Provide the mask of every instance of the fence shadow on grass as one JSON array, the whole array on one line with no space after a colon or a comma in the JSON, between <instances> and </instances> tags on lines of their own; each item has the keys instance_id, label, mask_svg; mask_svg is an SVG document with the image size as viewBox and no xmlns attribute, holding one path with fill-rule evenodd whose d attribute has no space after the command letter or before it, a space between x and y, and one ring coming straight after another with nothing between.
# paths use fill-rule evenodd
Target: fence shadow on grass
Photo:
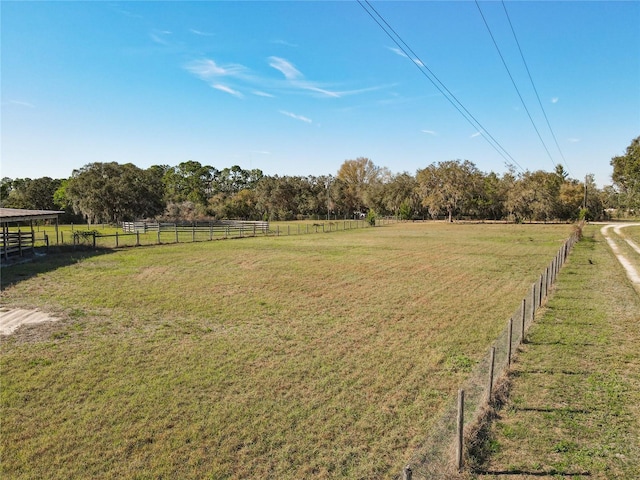
<instances>
[{"instance_id":1,"label":"fence shadow on grass","mask_svg":"<svg viewBox=\"0 0 640 480\"><path fill-rule=\"evenodd\" d=\"M537 471L530 471L519 469L512 469L510 470L503 470L493 471L489 470L483 471L476 471L475 474L483 476L485 475L490 476L524 475L534 477L549 477L560 478L565 477L569 478L580 477L590 477L592 473L587 471L579 472L564 472L553 469Z\"/></svg>"},{"instance_id":2,"label":"fence shadow on grass","mask_svg":"<svg viewBox=\"0 0 640 480\"><path fill-rule=\"evenodd\" d=\"M41 274L56 270L56 269L78 263L88 258L105 255L114 252L114 250L108 249L93 249L66 247L53 247L49 253L39 252L37 248L33 255L11 262L2 264L0 280L0 289L3 290L24 281Z\"/></svg>"}]
</instances>

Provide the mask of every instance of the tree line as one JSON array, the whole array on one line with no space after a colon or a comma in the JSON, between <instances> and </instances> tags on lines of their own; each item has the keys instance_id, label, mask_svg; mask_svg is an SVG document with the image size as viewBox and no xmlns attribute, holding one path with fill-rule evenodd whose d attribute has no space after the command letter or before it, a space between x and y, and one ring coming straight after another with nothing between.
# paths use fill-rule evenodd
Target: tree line
<instances>
[{"instance_id":1,"label":"tree line","mask_svg":"<svg viewBox=\"0 0 640 480\"><path fill-rule=\"evenodd\" d=\"M637 212L640 207L640 136L632 141L625 154L611 159L613 185L598 189L590 174L583 180L571 179L560 165L552 173L541 170L518 173L512 168L502 175L482 172L469 160L454 160L434 163L412 174L405 172L396 174L364 157L344 161L336 175L314 176L268 176L258 169L246 170L236 165L222 170L190 160L175 166L158 165L142 169L130 163L91 163L73 172L69 179L52 179L48 177L16 179L4 178L0 181L0 202L2 207L66 211L66 221L97 223L115 223L137 219L184 220L205 219L289 220L307 218L351 218L358 216L392 215L404 219L425 219L429 218L506 220L515 222L590 219L602 219L612 212Z\"/></svg>"}]
</instances>

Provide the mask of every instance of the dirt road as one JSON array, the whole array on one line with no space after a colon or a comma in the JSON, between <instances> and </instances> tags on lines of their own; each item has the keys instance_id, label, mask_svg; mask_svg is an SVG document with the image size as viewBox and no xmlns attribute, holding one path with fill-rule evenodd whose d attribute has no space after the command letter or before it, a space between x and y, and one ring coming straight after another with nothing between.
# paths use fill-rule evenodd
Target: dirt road
<instances>
[{"instance_id":1,"label":"dirt road","mask_svg":"<svg viewBox=\"0 0 640 480\"><path fill-rule=\"evenodd\" d=\"M640 226L640 223L631 223L622 225L618 224L612 224L602 227L601 232L605 238L609 246L626 272L627 276L638 292L640 294L640 275L639 271L640 259L640 247L633 241L625 236L621 229L631 226ZM623 253L616 242L616 240L624 240L638 255L631 258ZM610 231L613 230L613 235Z\"/></svg>"}]
</instances>

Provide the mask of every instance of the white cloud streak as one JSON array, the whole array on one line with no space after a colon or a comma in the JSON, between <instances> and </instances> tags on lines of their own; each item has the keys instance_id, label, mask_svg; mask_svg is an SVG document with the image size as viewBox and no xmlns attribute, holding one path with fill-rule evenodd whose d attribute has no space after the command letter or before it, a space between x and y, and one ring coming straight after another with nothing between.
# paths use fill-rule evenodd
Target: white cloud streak
<instances>
[{"instance_id":1,"label":"white cloud streak","mask_svg":"<svg viewBox=\"0 0 640 480\"><path fill-rule=\"evenodd\" d=\"M9 100L8 103L9 104L27 108L31 108L31 109L35 108L35 105L29 102L14 100Z\"/></svg>"},{"instance_id":2,"label":"white cloud streak","mask_svg":"<svg viewBox=\"0 0 640 480\"><path fill-rule=\"evenodd\" d=\"M257 96L269 98L275 98L275 96L271 94L261 91L256 90L252 92L252 94Z\"/></svg>"},{"instance_id":3,"label":"white cloud streak","mask_svg":"<svg viewBox=\"0 0 640 480\"><path fill-rule=\"evenodd\" d=\"M256 75L243 65L234 63L221 65L212 59L202 59L189 62L184 67L189 73L210 84L218 86L222 83L220 79L224 78L224 91L230 94L229 90L233 90L236 96L241 96L240 90L250 91L253 95L272 98L276 96L273 92L282 93L305 93L321 97L340 98L345 96L361 94L367 92L387 88L387 86L377 86L358 89L338 91L328 88L323 84L305 79L304 75L289 61L280 57L272 56L267 58L268 65L282 74L283 78L275 78Z\"/></svg>"},{"instance_id":4,"label":"white cloud streak","mask_svg":"<svg viewBox=\"0 0 640 480\"><path fill-rule=\"evenodd\" d=\"M296 80L303 77L302 73L294 67L291 63L284 59L277 57L272 56L268 58L270 66L281 72L287 80Z\"/></svg>"},{"instance_id":5,"label":"white cloud streak","mask_svg":"<svg viewBox=\"0 0 640 480\"><path fill-rule=\"evenodd\" d=\"M436 134L438 133L432 130L421 130L421 132L434 136L438 135Z\"/></svg>"},{"instance_id":6,"label":"white cloud streak","mask_svg":"<svg viewBox=\"0 0 640 480\"><path fill-rule=\"evenodd\" d=\"M408 58L406 54L401 50L399 48L393 47L385 47L389 50L399 56L406 58Z\"/></svg>"},{"instance_id":7,"label":"white cloud streak","mask_svg":"<svg viewBox=\"0 0 640 480\"><path fill-rule=\"evenodd\" d=\"M189 32L195 35L201 36L208 37L214 36L216 34L201 31L196 29L191 28L190 30L189 28Z\"/></svg>"},{"instance_id":8,"label":"white cloud streak","mask_svg":"<svg viewBox=\"0 0 640 480\"><path fill-rule=\"evenodd\" d=\"M279 113L280 113L291 118L311 124L312 120L306 117L289 112L288 111L280 110Z\"/></svg>"},{"instance_id":9,"label":"white cloud streak","mask_svg":"<svg viewBox=\"0 0 640 480\"><path fill-rule=\"evenodd\" d=\"M240 92L229 87L225 85L219 84L211 84L212 88L216 89L234 96L238 98L244 98L244 95Z\"/></svg>"},{"instance_id":10,"label":"white cloud streak","mask_svg":"<svg viewBox=\"0 0 640 480\"><path fill-rule=\"evenodd\" d=\"M188 71L200 78L207 81L218 77L240 77L246 74L247 68L239 64L231 64L222 66L217 64L214 60L206 59L191 62L184 68Z\"/></svg>"},{"instance_id":11,"label":"white cloud streak","mask_svg":"<svg viewBox=\"0 0 640 480\"><path fill-rule=\"evenodd\" d=\"M171 31L162 31L154 30L156 31L152 31L149 35L152 40L154 42L164 46L169 46L170 42L163 37L166 36L173 34L172 33Z\"/></svg>"},{"instance_id":12,"label":"white cloud streak","mask_svg":"<svg viewBox=\"0 0 640 480\"><path fill-rule=\"evenodd\" d=\"M556 104L554 103L558 103L559 99L558 97L554 97L551 99L551 103Z\"/></svg>"},{"instance_id":13,"label":"white cloud streak","mask_svg":"<svg viewBox=\"0 0 640 480\"><path fill-rule=\"evenodd\" d=\"M284 40L278 39L276 40L274 40L270 43L282 45L289 47L296 48L299 46L297 44L293 44Z\"/></svg>"}]
</instances>

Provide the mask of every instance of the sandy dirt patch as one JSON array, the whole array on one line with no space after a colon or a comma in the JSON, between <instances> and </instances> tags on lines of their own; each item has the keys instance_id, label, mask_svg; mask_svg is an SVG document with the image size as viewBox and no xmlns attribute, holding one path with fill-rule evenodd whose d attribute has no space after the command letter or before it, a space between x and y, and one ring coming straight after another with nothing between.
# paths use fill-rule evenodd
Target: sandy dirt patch
<instances>
[{"instance_id":1,"label":"sandy dirt patch","mask_svg":"<svg viewBox=\"0 0 640 480\"><path fill-rule=\"evenodd\" d=\"M618 260L625 270L628 278L640 294L640 274L635 266L635 262L630 261L620 250L609 233L609 229L613 229L615 233L623 238L636 252L640 254L640 248L632 241L624 237L620 229L629 226L639 226L640 224L636 223L628 224L622 226L618 225L607 225L601 228L601 232L605 238L609 246Z\"/></svg>"},{"instance_id":2,"label":"sandy dirt patch","mask_svg":"<svg viewBox=\"0 0 640 480\"><path fill-rule=\"evenodd\" d=\"M10 335L19 327L24 324L33 324L45 322L57 321L58 319L46 313L35 310L14 309L0 308L0 335Z\"/></svg>"}]
</instances>

